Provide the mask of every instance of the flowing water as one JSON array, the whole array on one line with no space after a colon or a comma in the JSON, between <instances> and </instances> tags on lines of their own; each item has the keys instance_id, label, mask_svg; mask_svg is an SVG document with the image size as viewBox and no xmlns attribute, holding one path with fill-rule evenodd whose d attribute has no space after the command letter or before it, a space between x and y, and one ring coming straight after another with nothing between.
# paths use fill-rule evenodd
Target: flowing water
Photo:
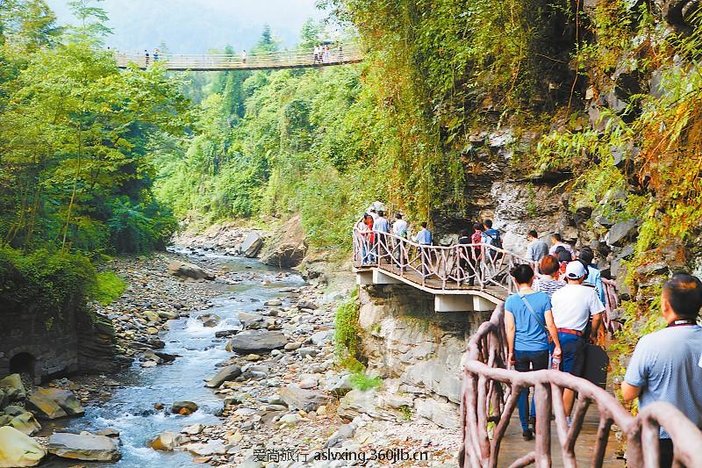
<instances>
[{"instance_id":1,"label":"flowing water","mask_svg":"<svg viewBox=\"0 0 702 468\"><path fill-rule=\"evenodd\" d=\"M164 453L147 448L147 441L165 431L179 432L183 427L198 423L205 425L217 423L223 403L212 390L204 387L204 381L216 373L215 365L232 356L223 349L227 338L215 338L216 331L242 328L237 318L239 311L253 312L269 299L279 298L285 302L285 288L302 286L301 277L267 267L257 261L244 258L208 255L210 259L234 272L242 272L245 279L240 283L231 287L227 295L212 300L214 307L194 313L190 317L171 321L169 329L160 336L166 344L164 352L181 356L172 363L151 368L141 368L137 362L117 380L122 384L114 393L110 401L99 406L88 406L84 417L68 421L65 427L70 432L85 430L94 432L111 427L119 431L122 444L122 459L114 464L80 464L86 466L152 467L177 467L196 466L187 452ZM190 416L171 415L167 412L154 410L154 403L164 403L167 411L172 403L179 400L195 401L201 408ZM213 313L223 318L217 327L207 328L196 318L200 315ZM72 466L76 463L55 462L49 466Z\"/></svg>"}]
</instances>

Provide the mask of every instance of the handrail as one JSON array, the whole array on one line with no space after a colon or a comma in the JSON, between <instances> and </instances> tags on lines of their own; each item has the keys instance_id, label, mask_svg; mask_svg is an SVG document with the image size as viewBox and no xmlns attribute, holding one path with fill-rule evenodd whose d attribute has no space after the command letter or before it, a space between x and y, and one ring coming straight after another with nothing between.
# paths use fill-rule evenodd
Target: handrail
<instances>
[{"instance_id":1,"label":"handrail","mask_svg":"<svg viewBox=\"0 0 702 468\"><path fill-rule=\"evenodd\" d=\"M528 260L503 249L485 243L475 244L461 244L449 246L435 246L423 245L393 234L354 228L353 233L353 254L354 266L358 268L375 267L389 271L424 287L443 290L456 289L476 289L484 291L488 288L495 289L503 294L515 292L515 286L509 274L510 270L517 264L525 263L535 265Z\"/></svg>"},{"instance_id":2,"label":"handrail","mask_svg":"<svg viewBox=\"0 0 702 468\"><path fill-rule=\"evenodd\" d=\"M342 48L336 47L323 54L315 55L312 51L292 50L250 55L245 58L239 55L231 54L159 54L155 56L151 54L132 53L112 52L119 68L124 68L134 65L140 68L146 68L157 63L171 70L182 70L186 69L199 70L284 68L336 65L359 62L362 58L362 52L356 44L342 44Z\"/></svg>"},{"instance_id":3,"label":"handrail","mask_svg":"<svg viewBox=\"0 0 702 468\"><path fill-rule=\"evenodd\" d=\"M658 430L661 425L669 432L675 446L675 460L688 466L702 466L702 432L678 410L668 403L656 403L649 406L635 418L625 410L611 394L584 379L554 370L523 372L507 369L507 355L504 322L504 306L499 304L488 322L484 322L470 340L464 359L463 391L460 410L462 433L462 447L459 457L460 466L491 468L497 467L501 444L512 415L517 405L517 398L521 389L534 386L537 411L535 449L514 461L508 466L519 467L535 464L544 467L551 466L551 413L554 417L564 467L577 467L574 448L581 431L587 410L594 403L599 412L599 420L596 444L592 451L591 466L602 467L611 427L616 423L627 439L627 462L629 466L652 468L659 466ZM580 394L574 408L572 424L568 424L562 401L563 389L570 389Z\"/></svg>"},{"instance_id":4,"label":"handrail","mask_svg":"<svg viewBox=\"0 0 702 468\"><path fill-rule=\"evenodd\" d=\"M490 287L492 292L499 292L503 295L516 292L516 287L509 274L510 270L517 264L529 264L538 272L538 264L512 252L485 243L475 244L460 244L449 246L422 245L397 235L359 228L358 223L353 230L353 259L355 268L374 267L389 271L421 286L439 290L476 289L483 291ZM603 317L603 330L611 336L621 328L621 324L614 319L614 311L620 305L615 282L608 279L602 278L605 295L605 304L606 312Z\"/></svg>"}]
</instances>

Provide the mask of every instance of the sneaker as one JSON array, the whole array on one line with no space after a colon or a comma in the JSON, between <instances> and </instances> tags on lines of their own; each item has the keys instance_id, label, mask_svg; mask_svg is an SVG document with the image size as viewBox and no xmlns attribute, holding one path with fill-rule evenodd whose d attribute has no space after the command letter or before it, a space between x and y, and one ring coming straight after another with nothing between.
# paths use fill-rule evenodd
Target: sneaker
<instances>
[{"instance_id":1,"label":"sneaker","mask_svg":"<svg viewBox=\"0 0 702 468\"><path fill-rule=\"evenodd\" d=\"M522 435L524 440L526 441L530 441L534 439L534 434L532 430L531 429L528 429L524 430Z\"/></svg>"}]
</instances>

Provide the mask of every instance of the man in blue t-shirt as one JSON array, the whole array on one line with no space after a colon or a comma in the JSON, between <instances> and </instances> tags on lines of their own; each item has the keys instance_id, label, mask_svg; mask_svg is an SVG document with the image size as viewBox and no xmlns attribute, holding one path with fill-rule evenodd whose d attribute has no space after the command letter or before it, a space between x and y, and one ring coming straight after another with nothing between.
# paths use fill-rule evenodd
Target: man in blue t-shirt
<instances>
[{"instance_id":1,"label":"man in blue t-shirt","mask_svg":"<svg viewBox=\"0 0 702 468\"><path fill-rule=\"evenodd\" d=\"M553 356L560 359L561 351L557 330L553 320L549 295L542 292L536 292L531 288L534 277L534 272L531 266L523 264L515 267L511 273L518 288L518 293L508 297L505 303L505 322L509 356L509 361L513 362L517 371L524 372L536 370L547 369L549 364L549 347L548 334L553 339L554 347ZM529 389L524 388L520 392L518 399L518 407L524 440L532 440L534 435L533 426L529 428L529 404L528 399ZM535 416L535 406L532 398L531 410L532 420Z\"/></svg>"},{"instance_id":2,"label":"man in blue t-shirt","mask_svg":"<svg viewBox=\"0 0 702 468\"><path fill-rule=\"evenodd\" d=\"M623 399L627 401L639 397L639 409L658 401L668 402L677 408L696 425L702 429L702 328L696 323L702 304L702 283L697 277L686 274L676 274L664 285L661 297L661 306L662 316L668 324L665 329L646 335L639 340L627 369L621 388ZM671 467L673 460L673 442L664 427L660 429L660 467Z\"/></svg>"}]
</instances>

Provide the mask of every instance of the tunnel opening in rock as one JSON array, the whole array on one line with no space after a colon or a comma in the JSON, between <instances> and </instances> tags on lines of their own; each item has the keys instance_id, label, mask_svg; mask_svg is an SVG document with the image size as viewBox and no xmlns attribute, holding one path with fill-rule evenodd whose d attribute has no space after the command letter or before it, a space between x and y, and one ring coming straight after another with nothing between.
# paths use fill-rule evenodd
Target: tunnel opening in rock
<instances>
[{"instance_id":1,"label":"tunnel opening in rock","mask_svg":"<svg viewBox=\"0 0 702 468\"><path fill-rule=\"evenodd\" d=\"M17 373L23 375L28 375L32 378L36 377L35 376L35 371L36 359L33 355L29 353L24 352L18 354L11 358L10 363L10 373Z\"/></svg>"}]
</instances>

